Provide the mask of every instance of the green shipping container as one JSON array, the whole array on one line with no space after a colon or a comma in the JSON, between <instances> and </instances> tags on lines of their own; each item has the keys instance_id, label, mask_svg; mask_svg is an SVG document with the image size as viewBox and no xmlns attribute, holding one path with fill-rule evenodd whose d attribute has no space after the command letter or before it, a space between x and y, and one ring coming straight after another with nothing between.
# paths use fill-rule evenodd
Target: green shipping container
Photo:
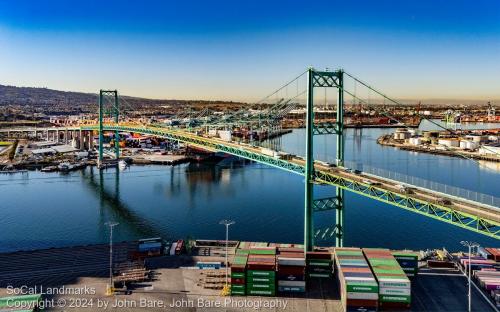
<instances>
[{"instance_id":1,"label":"green shipping container","mask_svg":"<svg viewBox=\"0 0 500 312\"><path fill-rule=\"evenodd\" d=\"M377 293L379 292L379 288L377 283L369 282L371 283L360 283L347 281L347 292L354 292L373 293Z\"/></svg>"},{"instance_id":2,"label":"green shipping container","mask_svg":"<svg viewBox=\"0 0 500 312\"><path fill-rule=\"evenodd\" d=\"M231 290L233 290L244 291L246 288L246 286L241 284L232 284L231 286Z\"/></svg>"},{"instance_id":3,"label":"green shipping container","mask_svg":"<svg viewBox=\"0 0 500 312\"><path fill-rule=\"evenodd\" d=\"M237 255L233 258L233 262L232 263L236 265L245 265L247 264L248 256L246 255Z\"/></svg>"},{"instance_id":4,"label":"green shipping container","mask_svg":"<svg viewBox=\"0 0 500 312\"><path fill-rule=\"evenodd\" d=\"M372 267L372 271L376 274L380 274L378 273L385 274L395 274L404 275L404 271L400 268L395 268L397 267L391 268L384 268L373 266Z\"/></svg>"},{"instance_id":5,"label":"green shipping container","mask_svg":"<svg viewBox=\"0 0 500 312\"><path fill-rule=\"evenodd\" d=\"M242 272L232 272L231 274L231 278L236 278L240 279L243 278L243 280L246 276L246 274Z\"/></svg>"},{"instance_id":6,"label":"green shipping container","mask_svg":"<svg viewBox=\"0 0 500 312\"><path fill-rule=\"evenodd\" d=\"M274 283L270 283L254 284L248 283L246 284L247 290L263 289L266 290L273 290L276 288L276 284Z\"/></svg>"},{"instance_id":7,"label":"green shipping container","mask_svg":"<svg viewBox=\"0 0 500 312\"><path fill-rule=\"evenodd\" d=\"M357 251L359 250L335 250L335 253L339 256L359 256L364 257L364 256L361 250Z\"/></svg>"},{"instance_id":8,"label":"green shipping container","mask_svg":"<svg viewBox=\"0 0 500 312\"><path fill-rule=\"evenodd\" d=\"M252 270L247 270L247 277L266 277L275 278L276 271L270 271Z\"/></svg>"},{"instance_id":9,"label":"green shipping container","mask_svg":"<svg viewBox=\"0 0 500 312\"><path fill-rule=\"evenodd\" d=\"M392 254L396 259L405 260L418 260L419 255L417 253L405 252L392 252Z\"/></svg>"},{"instance_id":10,"label":"green shipping container","mask_svg":"<svg viewBox=\"0 0 500 312\"><path fill-rule=\"evenodd\" d=\"M259 290L255 289L257 290L248 290L247 293L248 295L265 296L275 296L276 292L273 288L273 290Z\"/></svg>"},{"instance_id":11,"label":"green shipping container","mask_svg":"<svg viewBox=\"0 0 500 312\"><path fill-rule=\"evenodd\" d=\"M394 259L382 259L372 258L368 260L372 266L376 266L380 265L387 266L393 266L397 267L399 266L399 262Z\"/></svg>"},{"instance_id":12,"label":"green shipping container","mask_svg":"<svg viewBox=\"0 0 500 312\"><path fill-rule=\"evenodd\" d=\"M409 303L407 304L411 303L411 296L397 295L379 295L379 300L383 302L392 302Z\"/></svg>"},{"instance_id":13,"label":"green shipping container","mask_svg":"<svg viewBox=\"0 0 500 312\"><path fill-rule=\"evenodd\" d=\"M250 254L259 255L276 255L276 249L250 249L249 252Z\"/></svg>"},{"instance_id":14,"label":"green shipping container","mask_svg":"<svg viewBox=\"0 0 500 312\"><path fill-rule=\"evenodd\" d=\"M244 296L246 295L246 291L231 290L231 295L237 295Z\"/></svg>"},{"instance_id":15,"label":"green shipping container","mask_svg":"<svg viewBox=\"0 0 500 312\"><path fill-rule=\"evenodd\" d=\"M251 276L246 278L247 283L259 283L263 284L268 283L273 283L275 282L275 278L273 277L267 277L255 276Z\"/></svg>"},{"instance_id":16,"label":"green shipping container","mask_svg":"<svg viewBox=\"0 0 500 312\"><path fill-rule=\"evenodd\" d=\"M307 265L310 266L332 266L333 261L332 260L322 259L316 259L312 260L307 260Z\"/></svg>"}]
</instances>

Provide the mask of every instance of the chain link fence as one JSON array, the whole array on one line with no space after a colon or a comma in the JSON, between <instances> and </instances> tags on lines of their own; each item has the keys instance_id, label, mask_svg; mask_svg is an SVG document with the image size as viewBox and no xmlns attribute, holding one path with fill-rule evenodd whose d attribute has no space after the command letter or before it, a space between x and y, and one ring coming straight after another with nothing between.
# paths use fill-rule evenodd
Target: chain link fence
<instances>
[{"instance_id":1,"label":"chain link fence","mask_svg":"<svg viewBox=\"0 0 500 312\"><path fill-rule=\"evenodd\" d=\"M345 167L360 170L367 173L397 181L415 186L424 188L454 196L489 205L497 207L500 207L500 198L491 195L480 193L457 187L420 178L403 174L358 163L347 161L345 161Z\"/></svg>"}]
</instances>

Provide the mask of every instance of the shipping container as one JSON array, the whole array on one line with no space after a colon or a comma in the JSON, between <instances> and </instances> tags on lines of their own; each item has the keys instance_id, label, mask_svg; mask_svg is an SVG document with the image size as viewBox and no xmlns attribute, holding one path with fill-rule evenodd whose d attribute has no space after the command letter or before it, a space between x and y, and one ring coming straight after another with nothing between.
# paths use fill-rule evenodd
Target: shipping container
<instances>
[{"instance_id":1,"label":"shipping container","mask_svg":"<svg viewBox=\"0 0 500 312\"><path fill-rule=\"evenodd\" d=\"M400 309L409 309L411 302L411 283L403 269L390 251L386 249L364 248L363 252L378 283L379 289L379 295L378 299L380 309L382 310L395 308L396 307ZM403 261L407 261L410 256L397 254L404 257Z\"/></svg>"},{"instance_id":2,"label":"shipping container","mask_svg":"<svg viewBox=\"0 0 500 312\"><path fill-rule=\"evenodd\" d=\"M341 301L344 311L376 311L378 306L379 288L375 278L360 248L335 248L334 257L335 261L335 275L339 285Z\"/></svg>"}]
</instances>

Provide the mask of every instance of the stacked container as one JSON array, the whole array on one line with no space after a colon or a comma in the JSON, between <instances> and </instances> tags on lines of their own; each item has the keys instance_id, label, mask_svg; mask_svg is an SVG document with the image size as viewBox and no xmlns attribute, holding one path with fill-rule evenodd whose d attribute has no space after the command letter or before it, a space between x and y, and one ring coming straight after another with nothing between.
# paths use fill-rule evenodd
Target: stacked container
<instances>
[{"instance_id":1,"label":"stacked container","mask_svg":"<svg viewBox=\"0 0 500 312\"><path fill-rule=\"evenodd\" d=\"M335 271L338 278L342 304L345 311L377 311L378 306L379 288L376 280L372 273L368 264L360 248L335 248Z\"/></svg>"},{"instance_id":2,"label":"stacked container","mask_svg":"<svg viewBox=\"0 0 500 312\"><path fill-rule=\"evenodd\" d=\"M306 289L305 275L306 261L303 249L295 248L281 247L278 248L277 263L277 275L278 291L284 293L296 293L298 292L303 293Z\"/></svg>"},{"instance_id":3,"label":"stacked container","mask_svg":"<svg viewBox=\"0 0 500 312\"><path fill-rule=\"evenodd\" d=\"M246 295L246 270L248 258L248 254L240 253L235 255L231 267L231 295L239 295L243 296Z\"/></svg>"},{"instance_id":4,"label":"stacked container","mask_svg":"<svg viewBox=\"0 0 500 312\"><path fill-rule=\"evenodd\" d=\"M247 266L246 285L248 295L271 296L275 296L276 292L276 247L254 247L249 250Z\"/></svg>"},{"instance_id":5,"label":"stacked container","mask_svg":"<svg viewBox=\"0 0 500 312\"><path fill-rule=\"evenodd\" d=\"M332 253L329 251L314 251L312 252L307 252L306 256L307 264L307 276L310 278L332 278L333 274L333 266Z\"/></svg>"},{"instance_id":6,"label":"stacked container","mask_svg":"<svg viewBox=\"0 0 500 312\"><path fill-rule=\"evenodd\" d=\"M500 248L485 248L485 252L486 251L491 255L487 258L490 259L491 259L495 261L500 262Z\"/></svg>"},{"instance_id":7,"label":"stacked container","mask_svg":"<svg viewBox=\"0 0 500 312\"><path fill-rule=\"evenodd\" d=\"M484 259L481 257L471 257L470 262L471 271L476 271L484 269L494 269L497 263L493 260L488 260ZM461 257L459 259L461 267L467 272L469 268L469 257Z\"/></svg>"},{"instance_id":8,"label":"stacked container","mask_svg":"<svg viewBox=\"0 0 500 312\"><path fill-rule=\"evenodd\" d=\"M413 277L417 275L418 273L418 253L413 252L409 251L392 251L392 254L408 277Z\"/></svg>"},{"instance_id":9,"label":"stacked container","mask_svg":"<svg viewBox=\"0 0 500 312\"><path fill-rule=\"evenodd\" d=\"M409 309L411 302L411 284L405 273L400 266L389 250L385 249L362 249L378 282L379 286L379 306L382 310L391 309Z\"/></svg>"},{"instance_id":10,"label":"stacked container","mask_svg":"<svg viewBox=\"0 0 500 312\"><path fill-rule=\"evenodd\" d=\"M474 276L480 285L491 297L498 309L500 306L500 271L488 269L486 270L474 271Z\"/></svg>"}]
</instances>

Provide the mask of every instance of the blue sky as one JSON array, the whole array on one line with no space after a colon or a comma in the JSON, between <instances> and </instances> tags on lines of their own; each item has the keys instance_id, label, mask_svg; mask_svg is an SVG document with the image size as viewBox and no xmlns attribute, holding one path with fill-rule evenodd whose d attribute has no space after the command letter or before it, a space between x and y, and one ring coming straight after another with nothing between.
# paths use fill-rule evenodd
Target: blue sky
<instances>
[{"instance_id":1,"label":"blue sky","mask_svg":"<svg viewBox=\"0 0 500 312\"><path fill-rule=\"evenodd\" d=\"M409 1L335 1L153 1L57 1L13 1L0 0L0 84L45 87L63 90L96 92L101 88L117 88L123 94L156 98L255 100L267 94L311 65L317 68L341 67L395 97L424 99L433 98L500 99L500 1L431 0Z\"/></svg>"}]
</instances>

